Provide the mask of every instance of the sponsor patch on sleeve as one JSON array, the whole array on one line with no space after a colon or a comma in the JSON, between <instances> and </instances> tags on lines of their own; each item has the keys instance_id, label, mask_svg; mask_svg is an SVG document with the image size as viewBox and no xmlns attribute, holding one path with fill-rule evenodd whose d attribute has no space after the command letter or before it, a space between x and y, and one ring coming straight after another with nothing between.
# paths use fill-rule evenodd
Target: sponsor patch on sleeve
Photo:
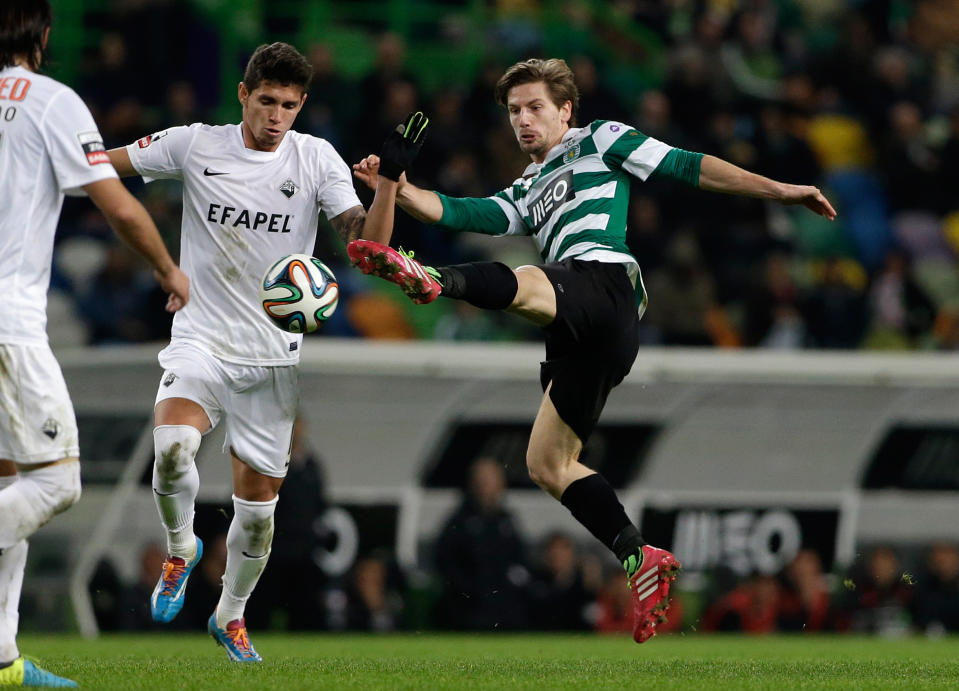
<instances>
[{"instance_id":1,"label":"sponsor patch on sleeve","mask_svg":"<svg viewBox=\"0 0 959 691\"><path fill-rule=\"evenodd\" d=\"M110 162L108 154L106 152L101 135L98 131L79 132L77 137L89 164L91 166Z\"/></svg>"},{"instance_id":2,"label":"sponsor patch on sleeve","mask_svg":"<svg viewBox=\"0 0 959 691\"><path fill-rule=\"evenodd\" d=\"M161 138L167 134L167 130L163 130L165 131L158 132L139 139L137 143L140 149L144 149L150 146L150 144Z\"/></svg>"}]
</instances>

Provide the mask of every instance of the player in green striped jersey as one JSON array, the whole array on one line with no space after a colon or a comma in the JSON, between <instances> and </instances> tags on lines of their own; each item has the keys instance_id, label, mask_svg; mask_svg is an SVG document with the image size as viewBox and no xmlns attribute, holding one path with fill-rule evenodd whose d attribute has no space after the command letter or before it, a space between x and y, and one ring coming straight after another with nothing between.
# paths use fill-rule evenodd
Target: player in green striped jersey
<instances>
[{"instance_id":1,"label":"player in green striped jersey","mask_svg":"<svg viewBox=\"0 0 959 691\"><path fill-rule=\"evenodd\" d=\"M528 472L537 484L565 505L582 525L614 552L626 570L633 593L634 637L640 643L651 637L668 604L668 591L679 565L670 553L646 544L605 478L579 462L580 453L600 414L610 390L626 376L638 352L638 323L647 302L638 264L625 243L630 181L660 177L674 179L707 190L771 199L785 204L801 204L831 220L837 214L818 188L782 183L748 172L718 158L674 148L622 123L598 120L583 127L575 127L578 94L572 73L563 60L531 60L512 65L496 85L496 100L506 107L520 148L533 162L510 187L487 198L454 198L413 186L401 175L396 203L419 220L449 229L496 235L531 235L545 263L512 269L498 262L479 262L436 268L422 267L407 254L361 240L347 248L357 268L397 282L415 302L429 302L438 295L460 299L482 308L504 310L526 318L544 329L547 355L540 374L545 394L534 422L527 453ZM375 190L379 160L372 155L354 166L355 175Z\"/></svg>"}]
</instances>

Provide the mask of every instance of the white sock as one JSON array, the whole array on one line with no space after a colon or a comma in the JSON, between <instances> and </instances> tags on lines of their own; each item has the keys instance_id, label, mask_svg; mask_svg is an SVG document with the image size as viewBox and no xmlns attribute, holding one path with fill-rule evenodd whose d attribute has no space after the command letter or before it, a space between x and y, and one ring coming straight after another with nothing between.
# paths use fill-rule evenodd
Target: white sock
<instances>
[{"instance_id":1,"label":"white sock","mask_svg":"<svg viewBox=\"0 0 959 691\"><path fill-rule=\"evenodd\" d=\"M28 548L26 540L22 540L0 552L0 663L10 662L20 656L16 642L19 616L18 611Z\"/></svg>"},{"instance_id":2,"label":"white sock","mask_svg":"<svg viewBox=\"0 0 959 691\"><path fill-rule=\"evenodd\" d=\"M273 517L278 497L268 502L255 502L243 500L233 495L235 513L227 535L227 562L222 581L223 587L216 611L216 625L224 629L230 621L243 618L246 603L266 565L269 558L274 529Z\"/></svg>"},{"instance_id":3,"label":"white sock","mask_svg":"<svg viewBox=\"0 0 959 691\"><path fill-rule=\"evenodd\" d=\"M196 554L196 538L193 530L194 506L199 487L199 478L194 460L202 438L199 430L187 425L163 425L154 428L155 456L153 479L154 498L162 522L167 531L168 554L190 560Z\"/></svg>"},{"instance_id":4,"label":"white sock","mask_svg":"<svg viewBox=\"0 0 959 691\"><path fill-rule=\"evenodd\" d=\"M64 511L75 503L81 495L79 462L67 462L29 470L21 470L18 478L11 482L8 475L3 477L10 483L0 490L0 549L7 548L27 538L56 515Z\"/></svg>"}]
</instances>

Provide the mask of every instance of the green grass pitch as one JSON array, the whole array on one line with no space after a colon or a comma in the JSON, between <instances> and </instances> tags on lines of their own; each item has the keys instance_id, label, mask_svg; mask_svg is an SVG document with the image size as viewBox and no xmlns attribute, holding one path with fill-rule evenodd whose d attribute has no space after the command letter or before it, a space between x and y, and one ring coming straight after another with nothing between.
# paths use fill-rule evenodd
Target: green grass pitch
<instances>
[{"instance_id":1,"label":"green grass pitch","mask_svg":"<svg viewBox=\"0 0 959 691\"><path fill-rule=\"evenodd\" d=\"M254 633L254 643L266 661L259 665L233 665L210 638L197 634L109 635L92 642L65 636L21 635L20 649L52 671L76 679L84 689L280 689L468 689L491 688L528 689L666 689L883 689L956 688L959 684L959 639L886 639L847 637L736 637L693 635L661 636L639 647L627 637L548 635L299 635Z\"/></svg>"}]
</instances>

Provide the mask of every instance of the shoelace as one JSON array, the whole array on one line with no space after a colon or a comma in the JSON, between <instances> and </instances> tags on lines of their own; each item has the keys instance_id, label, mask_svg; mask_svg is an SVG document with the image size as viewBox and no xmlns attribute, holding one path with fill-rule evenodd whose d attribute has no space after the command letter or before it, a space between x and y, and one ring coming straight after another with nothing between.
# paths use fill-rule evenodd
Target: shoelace
<instances>
[{"instance_id":1,"label":"shoelace","mask_svg":"<svg viewBox=\"0 0 959 691\"><path fill-rule=\"evenodd\" d=\"M170 561L165 561L163 577L164 583L163 595L170 595L174 592L178 585L179 578L184 574L186 565L180 565Z\"/></svg>"},{"instance_id":2,"label":"shoelace","mask_svg":"<svg viewBox=\"0 0 959 691\"><path fill-rule=\"evenodd\" d=\"M246 627L241 627L239 628L225 631L226 635L237 649L246 654L251 654L252 646L249 639Z\"/></svg>"},{"instance_id":3,"label":"shoelace","mask_svg":"<svg viewBox=\"0 0 959 691\"><path fill-rule=\"evenodd\" d=\"M424 265L418 262L419 265L428 276L438 281L440 277L440 273L433 267ZM414 261L414 251L406 251L400 246L397 251L405 258Z\"/></svg>"}]
</instances>

